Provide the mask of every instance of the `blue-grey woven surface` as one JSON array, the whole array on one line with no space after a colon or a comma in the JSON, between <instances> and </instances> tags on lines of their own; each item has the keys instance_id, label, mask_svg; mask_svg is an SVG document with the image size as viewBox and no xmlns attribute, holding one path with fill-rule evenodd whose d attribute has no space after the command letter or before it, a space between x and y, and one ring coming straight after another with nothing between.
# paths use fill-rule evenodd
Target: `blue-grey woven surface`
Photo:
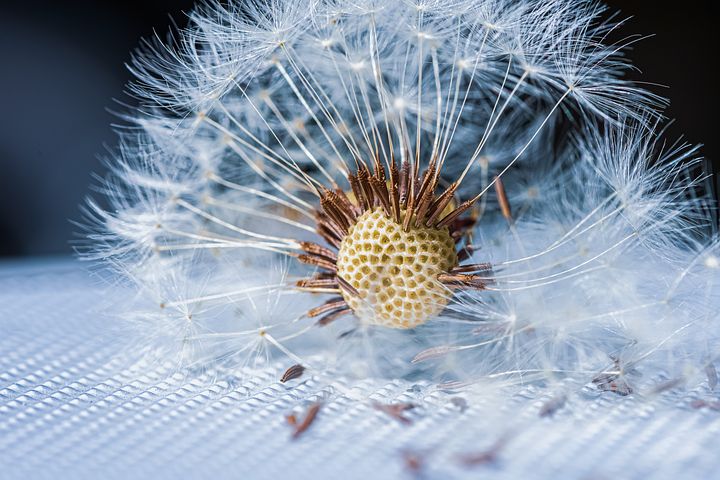
<instances>
[{"instance_id":1,"label":"blue-grey woven surface","mask_svg":"<svg viewBox=\"0 0 720 480\"><path fill-rule=\"evenodd\" d=\"M252 373L215 370L185 372L128 355L131 338L118 334L117 321L108 311L116 291L93 278L75 261L41 261L0 264L0 479L63 478L409 478L416 474L427 478L720 478L720 413L715 394L706 386L689 391L679 388L652 395L639 391L625 397L579 385L525 386L513 390L449 392L439 390L431 383L308 377L282 384L277 381L287 365L275 365ZM323 405L313 425L296 440L285 417L293 412L301 419L306 407L320 400ZM408 425L376 409L373 403L411 402L417 407L407 413ZM467 459L485 452L496 453L490 461L468 466ZM559 408L551 415L539 415L554 405Z\"/></svg>"}]
</instances>

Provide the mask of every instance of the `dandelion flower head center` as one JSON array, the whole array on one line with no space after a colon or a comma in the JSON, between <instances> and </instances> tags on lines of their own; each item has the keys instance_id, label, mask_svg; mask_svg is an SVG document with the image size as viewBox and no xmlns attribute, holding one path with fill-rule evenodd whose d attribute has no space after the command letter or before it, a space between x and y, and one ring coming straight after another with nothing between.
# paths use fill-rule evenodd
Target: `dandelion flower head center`
<instances>
[{"instance_id":1,"label":"dandelion flower head center","mask_svg":"<svg viewBox=\"0 0 720 480\"><path fill-rule=\"evenodd\" d=\"M100 190L109 196L108 208L90 200L86 209L90 259L100 260L137 288L138 296L123 314L149 344L138 350L169 354L193 369L208 363L264 372L278 351L294 363L286 378L296 378L306 366L324 377L332 372L409 379L425 374L460 387L495 378L503 388L483 388L490 396L511 386L538 382L554 385L565 375L580 387L592 382L598 389L627 395L633 391L623 378L623 366L640 364L644 378L692 379L706 375L711 388L717 383L718 333L720 246L701 159L695 147L661 139L662 98L623 77L632 68L624 50L638 40L633 34L611 42L621 24L596 0L267 0L201 1L187 27L167 39L145 42L130 66L135 78L128 91L141 102L137 110L121 114L127 119ZM417 369L413 365L427 361L436 365Z\"/></svg>"},{"instance_id":2,"label":"dandelion flower head center","mask_svg":"<svg viewBox=\"0 0 720 480\"><path fill-rule=\"evenodd\" d=\"M458 260L454 242L447 227L441 228L419 226L404 230L402 224L386 216L380 207L362 214L342 241L337 258L338 275L355 288L360 295L352 295L343 291L343 297L358 318L362 321L393 328L411 328L423 323L443 309L449 300L448 289L437 280L439 275L457 266ZM404 210L400 216L404 220L405 214Z\"/></svg>"},{"instance_id":3,"label":"dandelion flower head center","mask_svg":"<svg viewBox=\"0 0 720 480\"><path fill-rule=\"evenodd\" d=\"M331 248L310 242L301 242L299 246L305 253L297 256L298 261L318 267L321 271L296 283L299 288L311 292L340 294L308 312L309 317L323 316L317 321L325 326L339 316L351 313L364 324L393 328L412 328L425 322L442 311L457 289L484 289L488 278L478 273L489 270L489 264L458 264L472 252L472 246L466 243L477 218L473 213L467 214L477 199L473 198L458 204L454 197L458 182L440 188L439 164L432 160L423 173L406 161L400 169L394 161L387 171L377 162L373 172L362 166L348 177L352 191L322 188L320 206L316 212L317 230Z\"/></svg>"}]
</instances>

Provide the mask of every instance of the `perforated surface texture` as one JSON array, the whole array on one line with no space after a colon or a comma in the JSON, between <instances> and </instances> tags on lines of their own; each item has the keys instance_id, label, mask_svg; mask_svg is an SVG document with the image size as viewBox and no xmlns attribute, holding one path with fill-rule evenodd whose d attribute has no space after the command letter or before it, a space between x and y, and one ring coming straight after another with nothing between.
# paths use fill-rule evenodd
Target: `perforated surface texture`
<instances>
[{"instance_id":1,"label":"perforated surface texture","mask_svg":"<svg viewBox=\"0 0 720 480\"><path fill-rule=\"evenodd\" d=\"M691 391L672 390L653 397L636 394L624 397L579 386L553 416L540 417L539 412L555 392L527 386L508 393L501 403L491 394L476 392L446 393L430 385L386 380L336 381L334 385L317 378L302 378L283 385L277 381L287 364L243 377L215 371L177 373L166 367L129 360L122 352L128 341L109 328L115 320L103 313L108 295L121 294L100 287L75 262L0 263L0 478L234 478L411 478L402 454L409 451L423 459L425 478L705 478L720 478L720 413L710 408L693 408L693 400L718 398L704 386ZM325 401L315 422L306 433L294 441L284 416L294 411L301 416L304 408L318 400ZM406 415L413 423L406 425L373 408L372 402L411 401L418 406ZM462 455L485 451L500 440L502 445L494 462L468 467L460 461ZM498 418L513 419L508 430ZM466 409L457 404L460 396L468 404Z\"/></svg>"}]
</instances>

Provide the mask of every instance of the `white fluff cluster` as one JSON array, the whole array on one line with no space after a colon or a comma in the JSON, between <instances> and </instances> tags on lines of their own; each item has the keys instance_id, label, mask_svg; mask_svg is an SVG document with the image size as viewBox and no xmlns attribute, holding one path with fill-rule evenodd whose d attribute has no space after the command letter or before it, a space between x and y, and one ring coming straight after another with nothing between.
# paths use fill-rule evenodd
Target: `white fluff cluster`
<instances>
[{"instance_id":1,"label":"white fluff cluster","mask_svg":"<svg viewBox=\"0 0 720 480\"><path fill-rule=\"evenodd\" d=\"M121 315L140 328L139 342L186 365L226 362L234 366L254 366L280 354L317 372L337 369L362 375L404 375L415 371L450 386L489 380L513 383L574 377L623 394L632 389L632 374L645 373L701 383L720 352L720 249L706 197L701 163L695 147L665 144L657 130L663 101L622 78L629 67L622 52L636 37L619 38L602 5L588 0L240 0L227 3L203 2L190 16L190 25L168 41L147 42L130 63L136 81L129 87L141 106L130 113L103 189L113 206L107 211L90 202L92 258L103 259L138 287L137 299ZM485 290L458 291L442 315L411 331L363 325L350 315L322 327L305 313L325 299L295 288L296 281L313 272L293 259L299 240L320 241L313 222L319 187L349 189L347 175L359 164L417 159L425 165L431 157L442 160L441 177L449 183L459 178L461 200L479 196L476 211L479 220L467 249L472 261L492 263ZM500 176L513 214L501 214L495 189Z\"/></svg>"}]
</instances>

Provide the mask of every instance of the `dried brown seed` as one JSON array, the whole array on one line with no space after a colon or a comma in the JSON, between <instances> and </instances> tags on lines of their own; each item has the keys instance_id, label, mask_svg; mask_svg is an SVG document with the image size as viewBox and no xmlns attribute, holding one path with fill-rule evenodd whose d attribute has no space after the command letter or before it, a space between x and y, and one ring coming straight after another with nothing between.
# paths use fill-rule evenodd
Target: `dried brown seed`
<instances>
[{"instance_id":1,"label":"dried brown seed","mask_svg":"<svg viewBox=\"0 0 720 480\"><path fill-rule=\"evenodd\" d=\"M283 375L280 380L281 383L285 383L290 380L296 379L302 376L306 368L300 364L295 364L287 369Z\"/></svg>"},{"instance_id":2,"label":"dried brown seed","mask_svg":"<svg viewBox=\"0 0 720 480\"><path fill-rule=\"evenodd\" d=\"M401 402L389 404L378 402L373 402L373 407L378 410L383 412L395 419L404 424L410 424L413 422L411 420L403 415L403 413L416 407L415 405L409 402Z\"/></svg>"},{"instance_id":3,"label":"dried brown seed","mask_svg":"<svg viewBox=\"0 0 720 480\"><path fill-rule=\"evenodd\" d=\"M314 422L316 418L321 407L321 403L316 402L308 408L302 421L298 424L296 419L291 423L295 428L292 434L292 438L295 439L304 433ZM294 419L294 415L290 415L287 417L289 424L292 416Z\"/></svg>"},{"instance_id":4,"label":"dried brown seed","mask_svg":"<svg viewBox=\"0 0 720 480\"><path fill-rule=\"evenodd\" d=\"M605 373L599 375L592 380L592 383L596 385L599 390L612 392L622 396L626 396L630 394L634 391L625 378L616 373Z\"/></svg>"}]
</instances>

